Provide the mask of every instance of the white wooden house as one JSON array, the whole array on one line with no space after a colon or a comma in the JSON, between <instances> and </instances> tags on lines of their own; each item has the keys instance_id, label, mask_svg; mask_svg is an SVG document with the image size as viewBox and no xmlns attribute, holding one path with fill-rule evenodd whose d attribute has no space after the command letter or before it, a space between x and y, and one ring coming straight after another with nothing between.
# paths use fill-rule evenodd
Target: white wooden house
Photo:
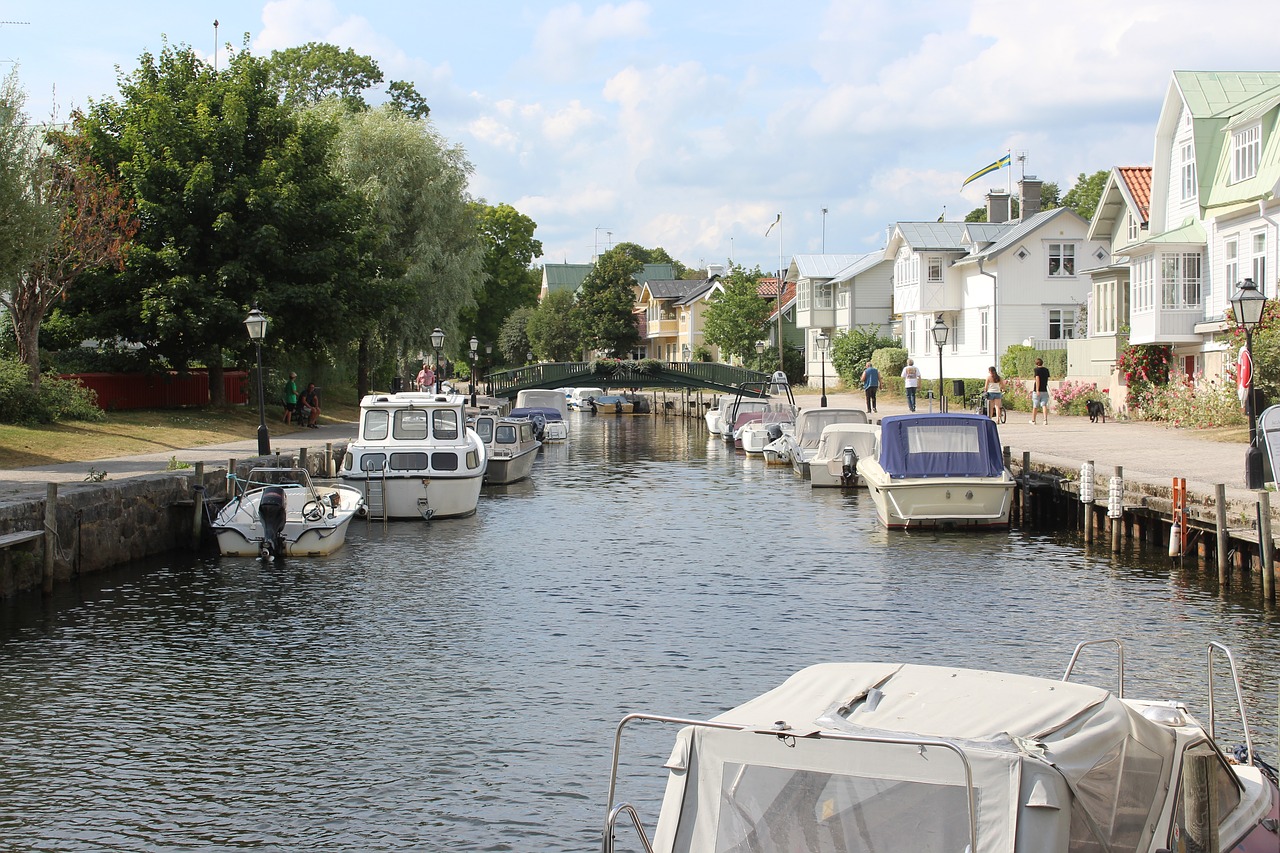
<instances>
[{"instance_id":1,"label":"white wooden house","mask_svg":"<svg viewBox=\"0 0 1280 853\"><path fill-rule=\"evenodd\" d=\"M823 354L816 345L819 335L825 334L830 341L840 332L847 332L860 327L877 326L881 334L888 334L892 312L892 263L885 259L882 251L861 254L822 254L793 256L788 269L787 280L796 284L796 324L803 336L806 360L806 372L811 379L824 373L833 380L836 375L830 360L830 348Z\"/></svg>"}]
</instances>

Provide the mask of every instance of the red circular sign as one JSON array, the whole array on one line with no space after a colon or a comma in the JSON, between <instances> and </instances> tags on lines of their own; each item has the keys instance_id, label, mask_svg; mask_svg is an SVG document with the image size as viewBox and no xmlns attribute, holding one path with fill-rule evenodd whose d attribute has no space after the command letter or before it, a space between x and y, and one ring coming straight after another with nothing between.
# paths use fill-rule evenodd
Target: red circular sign
<instances>
[{"instance_id":1,"label":"red circular sign","mask_svg":"<svg viewBox=\"0 0 1280 853\"><path fill-rule=\"evenodd\" d=\"M1248 395L1248 389L1251 378L1252 370L1252 363L1250 354L1247 348L1242 347L1237 360L1237 379L1238 393L1242 403Z\"/></svg>"}]
</instances>

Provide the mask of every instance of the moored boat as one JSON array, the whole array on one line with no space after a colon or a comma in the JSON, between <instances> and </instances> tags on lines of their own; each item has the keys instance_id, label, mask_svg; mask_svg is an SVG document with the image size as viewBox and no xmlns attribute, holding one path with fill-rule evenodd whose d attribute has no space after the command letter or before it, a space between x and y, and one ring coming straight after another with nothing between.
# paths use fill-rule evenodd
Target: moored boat
<instances>
[{"instance_id":1,"label":"moored boat","mask_svg":"<svg viewBox=\"0 0 1280 853\"><path fill-rule=\"evenodd\" d=\"M870 493L880 522L889 528L952 526L1008 528L1014 480L1004 465L996 423L982 414L918 414L886 416L881 422L878 456L858 458L857 474Z\"/></svg>"},{"instance_id":2,"label":"moored boat","mask_svg":"<svg viewBox=\"0 0 1280 853\"><path fill-rule=\"evenodd\" d=\"M415 392L367 395L361 402L360 423L356 439L349 444L340 473L343 480L364 492L369 510L375 517L429 519L466 516L475 512L487 463L487 449L474 430L465 425L466 396Z\"/></svg>"},{"instance_id":3,"label":"moored boat","mask_svg":"<svg viewBox=\"0 0 1280 853\"><path fill-rule=\"evenodd\" d=\"M1116 639L1079 644L1062 680L996 671L893 662L825 663L802 669L773 690L708 720L638 713L625 716L615 734L602 849L613 853L619 823L629 824L648 851L828 851L838 853L1073 853L1080 851L1182 851L1216 849L1253 853L1276 851L1280 798L1274 771L1254 751L1235 660L1225 646L1209 645L1207 726L1196 719L1181 698L1133 699L1125 695L1123 645ZM638 808L618 800L623 730L642 721L681 726L668 760L665 792L651 841ZM1119 651L1117 692L1069 680L1082 649L1098 642L1113 643ZM1215 738L1214 688L1234 689L1244 743L1230 759ZM1215 683L1213 661L1225 654L1231 683Z\"/></svg>"},{"instance_id":4,"label":"moored boat","mask_svg":"<svg viewBox=\"0 0 1280 853\"><path fill-rule=\"evenodd\" d=\"M875 456L880 429L878 425L865 423L833 423L824 428L815 451L808 464L811 487L850 488L859 485L856 466L859 458Z\"/></svg>"},{"instance_id":5,"label":"moored boat","mask_svg":"<svg viewBox=\"0 0 1280 853\"><path fill-rule=\"evenodd\" d=\"M515 406L508 415L512 417L522 417L537 421L535 431L540 433L537 438L542 441L564 441L569 438L568 405L563 392L540 389L531 389L518 392ZM554 413L539 410L554 409ZM533 417L540 414L541 418Z\"/></svg>"},{"instance_id":6,"label":"moored boat","mask_svg":"<svg viewBox=\"0 0 1280 853\"><path fill-rule=\"evenodd\" d=\"M576 410L581 411L590 409L590 401L599 397L604 396L604 389L593 387L580 387L571 389L567 399L567 404L570 410Z\"/></svg>"},{"instance_id":7,"label":"moored boat","mask_svg":"<svg viewBox=\"0 0 1280 853\"><path fill-rule=\"evenodd\" d=\"M772 403L761 413L760 420L745 424L736 437L744 452L750 455L764 455L766 446L780 439L786 434L793 433L798 410L794 405L787 403Z\"/></svg>"},{"instance_id":8,"label":"moored boat","mask_svg":"<svg viewBox=\"0 0 1280 853\"><path fill-rule=\"evenodd\" d=\"M357 490L346 486L315 486L305 468L258 467L251 470L247 479L231 478L235 485L235 494L217 514L211 526L222 554L226 556L261 556L266 558L328 555L343 545L350 520L363 506L362 494Z\"/></svg>"},{"instance_id":9,"label":"moored boat","mask_svg":"<svg viewBox=\"0 0 1280 853\"><path fill-rule=\"evenodd\" d=\"M796 420L795 427L791 434L784 434L774 452L779 457L777 461L790 463L797 475L808 476L809 461L816 451L823 429L830 424L841 423L867 423L866 414L860 409L834 407L810 409L800 412ZM766 456L770 453L766 447Z\"/></svg>"},{"instance_id":10,"label":"moored boat","mask_svg":"<svg viewBox=\"0 0 1280 853\"><path fill-rule=\"evenodd\" d=\"M490 414L482 414L476 417L474 428L488 450L488 459L484 480L485 485L504 485L520 481L530 476L537 454L543 443L535 437L534 426L529 420L498 417Z\"/></svg>"}]
</instances>

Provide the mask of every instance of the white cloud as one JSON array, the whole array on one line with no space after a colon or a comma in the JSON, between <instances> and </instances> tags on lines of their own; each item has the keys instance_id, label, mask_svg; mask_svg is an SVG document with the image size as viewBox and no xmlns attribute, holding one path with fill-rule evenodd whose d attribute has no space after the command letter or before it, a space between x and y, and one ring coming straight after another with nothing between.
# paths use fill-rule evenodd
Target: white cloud
<instances>
[{"instance_id":1,"label":"white cloud","mask_svg":"<svg viewBox=\"0 0 1280 853\"><path fill-rule=\"evenodd\" d=\"M554 80L570 80L580 76L583 70L595 61L599 48L607 42L635 40L649 36L650 28L648 22L651 12L648 4L634 0L619 5L605 4L586 13L578 3L557 7L549 12L537 29L533 45L535 67L541 76Z\"/></svg>"}]
</instances>

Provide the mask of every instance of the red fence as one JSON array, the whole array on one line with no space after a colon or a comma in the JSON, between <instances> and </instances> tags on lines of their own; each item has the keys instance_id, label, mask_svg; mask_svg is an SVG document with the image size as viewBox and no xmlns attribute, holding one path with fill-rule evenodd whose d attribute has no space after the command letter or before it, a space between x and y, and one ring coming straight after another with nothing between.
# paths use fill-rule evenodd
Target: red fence
<instances>
[{"instance_id":1,"label":"red fence","mask_svg":"<svg viewBox=\"0 0 1280 853\"><path fill-rule=\"evenodd\" d=\"M62 378L76 380L97 393L98 406L105 410L156 408L177 408L187 406L203 406L209 404L209 379L207 370L194 370L186 373L171 372L150 374L88 373L64 374ZM225 370L223 374L223 389L226 402L230 404L244 404L248 402L248 372Z\"/></svg>"}]
</instances>

